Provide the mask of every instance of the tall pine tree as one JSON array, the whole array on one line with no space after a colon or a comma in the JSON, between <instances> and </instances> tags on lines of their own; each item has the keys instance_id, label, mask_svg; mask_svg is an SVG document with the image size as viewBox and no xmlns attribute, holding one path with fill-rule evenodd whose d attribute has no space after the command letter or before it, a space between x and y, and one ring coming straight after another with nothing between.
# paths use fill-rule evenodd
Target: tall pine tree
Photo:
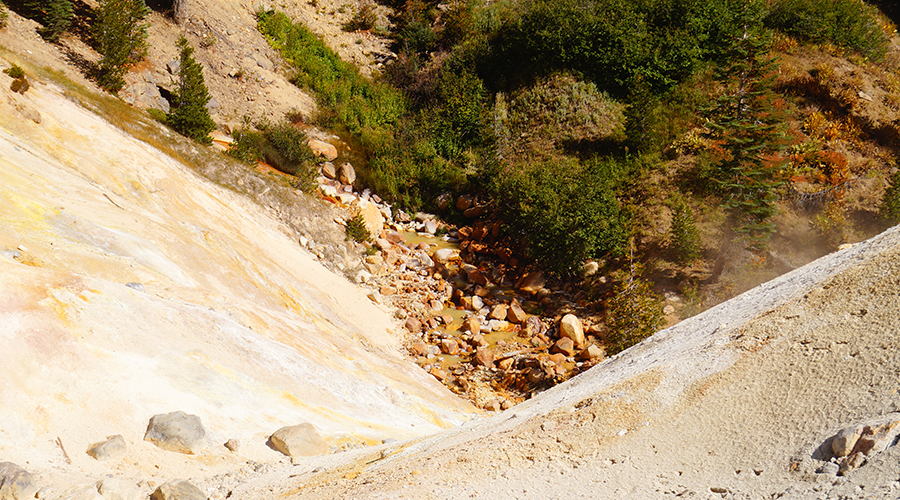
<instances>
[{"instance_id":1,"label":"tall pine tree","mask_svg":"<svg viewBox=\"0 0 900 500\"><path fill-rule=\"evenodd\" d=\"M94 37L98 44L100 52L103 56L99 62L99 85L108 91L116 92L124 86L123 77L129 66L142 60L147 55L147 34L148 24L146 19L150 12L144 0L102 0L96 12L96 19L93 27Z\"/></svg>"},{"instance_id":2,"label":"tall pine tree","mask_svg":"<svg viewBox=\"0 0 900 500\"><path fill-rule=\"evenodd\" d=\"M712 110L709 125L712 137L721 154L714 180L725 198L724 204L734 221L735 231L745 236L749 247L754 250L764 251L775 228L772 218L776 213L777 189L783 182L779 175L782 160L779 155L784 146L785 133L781 111L778 106L778 97L773 90L776 61L769 53L770 38L761 25L761 2L751 0L745 4L743 32L733 41L727 61L717 76L726 89Z\"/></svg>"},{"instance_id":3,"label":"tall pine tree","mask_svg":"<svg viewBox=\"0 0 900 500\"><path fill-rule=\"evenodd\" d=\"M24 5L29 12L30 16L42 24L44 27L38 30L39 34L48 41L56 42L64 31L68 29L71 24L73 16L73 6L70 0L27 0Z\"/></svg>"},{"instance_id":4,"label":"tall pine tree","mask_svg":"<svg viewBox=\"0 0 900 500\"><path fill-rule=\"evenodd\" d=\"M172 95L172 100L170 111L167 116L167 123L176 131L199 142L208 144L212 141L208 134L217 127L212 119L206 106L211 97L205 84L201 66L193 57L194 50L186 39L182 36L177 43L180 50L180 64L178 85Z\"/></svg>"}]
</instances>

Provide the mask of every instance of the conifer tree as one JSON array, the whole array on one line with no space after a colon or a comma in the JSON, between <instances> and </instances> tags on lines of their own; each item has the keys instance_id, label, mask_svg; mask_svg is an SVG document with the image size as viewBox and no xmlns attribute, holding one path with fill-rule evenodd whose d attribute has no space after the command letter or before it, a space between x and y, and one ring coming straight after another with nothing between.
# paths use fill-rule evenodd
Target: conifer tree
<instances>
[{"instance_id":1,"label":"conifer tree","mask_svg":"<svg viewBox=\"0 0 900 500\"><path fill-rule=\"evenodd\" d=\"M70 27L73 16L73 6L70 0L30 0L25 3L25 7L30 11L34 19L45 26L38 31L42 37L49 41L55 42L63 32Z\"/></svg>"},{"instance_id":2,"label":"conifer tree","mask_svg":"<svg viewBox=\"0 0 900 500\"><path fill-rule=\"evenodd\" d=\"M93 26L94 37L99 46L99 51L103 56L99 62L99 85L108 91L116 92L124 86L123 77L129 66L142 60L147 55L147 34L148 24L146 19L150 12L144 0L102 0L96 14L96 20Z\"/></svg>"},{"instance_id":3,"label":"conifer tree","mask_svg":"<svg viewBox=\"0 0 900 500\"><path fill-rule=\"evenodd\" d=\"M736 232L745 235L749 248L760 251L764 250L775 227L771 219L776 213L777 188L783 183L778 174L782 161L778 155L784 144L784 129L780 111L777 105L778 98L772 89L776 64L768 49L770 42L756 16L749 12L755 2L749 2L742 34L736 38L730 50L729 61L720 72L718 80L726 86L726 92L715 104L709 125L713 140L721 155L714 180L726 198L724 205L734 219Z\"/></svg>"},{"instance_id":4,"label":"conifer tree","mask_svg":"<svg viewBox=\"0 0 900 500\"><path fill-rule=\"evenodd\" d=\"M167 115L167 123L175 130L184 135L200 142L209 144L211 140L208 135L216 126L212 119L206 106L211 97L206 86L202 71L202 67L193 57L194 50L186 39L182 36L177 43L180 50L180 64L178 85L172 94L172 100L170 111Z\"/></svg>"}]
</instances>

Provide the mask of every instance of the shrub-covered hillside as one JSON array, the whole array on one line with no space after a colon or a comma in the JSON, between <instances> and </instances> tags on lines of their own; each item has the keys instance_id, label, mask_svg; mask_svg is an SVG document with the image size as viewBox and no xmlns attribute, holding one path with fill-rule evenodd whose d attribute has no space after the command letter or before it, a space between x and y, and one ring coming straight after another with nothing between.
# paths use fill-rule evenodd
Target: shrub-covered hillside
<instances>
[{"instance_id":1,"label":"shrub-covered hillside","mask_svg":"<svg viewBox=\"0 0 900 500\"><path fill-rule=\"evenodd\" d=\"M551 1L546 0L456 1L445 3L412 0L390 4L395 13L390 30L398 56L374 82L362 78L301 26L274 12L260 15L260 28L296 67L295 83L314 90L322 107L319 123L351 133L367 154L364 182L407 210L430 209L451 220L470 220L451 204L436 203L442 193L471 195L482 209L468 214L502 220L506 245L522 260L564 277L578 274L585 260L605 259L614 265L630 249L661 268L684 275L709 276L724 248L745 248L760 267L777 264L789 234L804 219L814 228L804 243L834 247L885 225L876 219L880 196L896 158L900 77L889 40L896 33L893 21L874 6L859 0L641 0ZM666 224L674 215L697 230L686 236ZM697 259L679 258L687 252Z\"/></svg>"}]
</instances>

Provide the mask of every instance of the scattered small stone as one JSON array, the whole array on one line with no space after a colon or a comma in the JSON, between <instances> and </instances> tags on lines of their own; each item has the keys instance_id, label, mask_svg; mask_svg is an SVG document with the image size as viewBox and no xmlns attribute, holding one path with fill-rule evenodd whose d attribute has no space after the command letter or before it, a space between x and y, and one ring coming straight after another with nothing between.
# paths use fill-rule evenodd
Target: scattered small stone
<instances>
[{"instance_id":1,"label":"scattered small stone","mask_svg":"<svg viewBox=\"0 0 900 500\"><path fill-rule=\"evenodd\" d=\"M151 495L151 500L207 500L207 497L199 488L187 481L181 480L173 480L159 486Z\"/></svg>"},{"instance_id":2,"label":"scattered small stone","mask_svg":"<svg viewBox=\"0 0 900 500\"><path fill-rule=\"evenodd\" d=\"M840 466L836 463L832 462L827 462L821 466L817 471L818 473L832 476L836 476L840 470Z\"/></svg>"},{"instance_id":3,"label":"scattered small stone","mask_svg":"<svg viewBox=\"0 0 900 500\"><path fill-rule=\"evenodd\" d=\"M96 489L104 500L139 500L146 499L146 494L142 494L140 488L134 483L125 479L110 477L106 477L96 483Z\"/></svg>"},{"instance_id":4,"label":"scattered small stone","mask_svg":"<svg viewBox=\"0 0 900 500\"><path fill-rule=\"evenodd\" d=\"M171 413L154 415L150 420L144 439L165 450L189 454L197 454L208 445L206 431L198 416L187 414L181 411Z\"/></svg>"},{"instance_id":5,"label":"scattered small stone","mask_svg":"<svg viewBox=\"0 0 900 500\"><path fill-rule=\"evenodd\" d=\"M675 307L670 304L665 306L664 305L663 312L665 315L673 315L675 312Z\"/></svg>"},{"instance_id":6,"label":"scattered small stone","mask_svg":"<svg viewBox=\"0 0 900 500\"><path fill-rule=\"evenodd\" d=\"M405 328L409 331L413 333L419 333L422 329L422 325L421 321L413 317L409 317L405 324Z\"/></svg>"},{"instance_id":7,"label":"scattered small stone","mask_svg":"<svg viewBox=\"0 0 900 500\"><path fill-rule=\"evenodd\" d=\"M141 292L145 292L145 288L143 284L135 282L130 282L125 284L125 286Z\"/></svg>"},{"instance_id":8,"label":"scattered small stone","mask_svg":"<svg viewBox=\"0 0 900 500\"><path fill-rule=\"evenodd\" d=\"M306 423L296 425L283 427L271 435L269 440L273 448L282 453L290 457L301 456L310 456L324 454L327 450L328 446L326 442L318 433L315 429L312 424Z\"/></svg>"},{"instance_id":9,"label":"scattered small stone","mask_svg":"<svg viewBox=\"0 0 900 500\"><path fill-rule=\"evenodd\" d=\"M491 312L490 317L496 320L506 320L508 312L509 307L505 304L497 304Z\"/></svg>"},{"instance_id":10,"label":"scattered small stone","mask_svg":"<svg viewBox=\"0 0 900 500\"><path fill-rule=\"evenodd\" d=\"M507 315L506 319L510 322L514 324L520 324L526 320L528 316L518 303L514 301L509 306L507 311Z\"/></svg>"},{"instance_id":11,"label":"scattered small stone","mask_svg":"<svg viewBox=\"0 0 900 500\"><path fill-rule=\"evenodd\" d=\"M440 343L441 352L445 354L451 355L455 355L459 353L459 345L455 339L442 339Z\"/></svg>"},{"instance_id":12,"label":"scattered small stone","mask_svg":"<svg viewBox=\"0 0 900 500\"><path fill-rule=\"evenodd\" d=\"M87 454L99 461L105 460L119 456L126 451L126 443L122 435L115 435L113 436L108 436L106 440L104 441L92 444L87 451Z\"/></svg>"},{"instance_id":13,"label":"scattered small stone","mask_svg":"<svg viewBox=\"0 0 900 500\"><path fill-rule=\"evenodd\" d=\"M355 169L353 167L350 163L345 162L341 165L339 173L339 179L342 184L348 185L352 185L355 183L356 177Z\"/></svg>"},{"instance_id":14,"label":"scattered small stone","mask_svg":"<svg viewBox=\"0 0 900 500\"><path fill-rule=\"evenodd\" d=\"M487 347L477 347L475 354L475 359L477 364L482 366L489 367L493 366L494 358L494 351Z\"/></svg>"},{"instance_id":15,"label":"scattered small stone","mask_svg":"<svg viewBox=\"0 0 900 500\"><path fill-rule=\"evenodd\" d=\"M712 487L710 488L711 492L716 493L723 494L728 492L728 488L716 487Z\"/></svg>"},{"instance_id":16,"label":"scattered small stone","mask_svg":"<svg viewBox=\"0 0 900 500\"><path fill-rule=\"evenodd\" d=\"M226 449L233 452L237 452L240 446L239 440L235 439L229 439L224 445Z\"/></svg>"},{"instance_id":17,"label":"scattered small stone","mask_svg":"<svg viewBox=\"0 0 900 500\"><path fill-rule=\"evenodd\" d=\"M323 157L326 161L330 162L336 159L338 155L336 147L329 143L315 139L310 139L307 143L308 147L317 155Z\"/></svg>"},{"instance_id":18,"label":"scattered small stone","mask_svg":"<svg viewBox=\"0 0 900 500\"><path fill-rule=\"evenodd\" d=\"M564 337L555 342L551 350L556 353L560 353L566 356L573 356L575 353L575 345L573 340L567 337Z\"/></svg>"},{"instance_id":19,"label":"scattered small stone","mask_svg":"<svg viewBox=\"0 0 900 500\"><path fill-rule=\"evenodd\" d=\"M595 359L602 358L605 354L603 349L596 345L592 344L578 353L577 358L582 361L586 361L591 359Z\"/></svg>"},{"instance_id":20,"label":"scattered small stone","mask_svg":"<svg viewBox=\"0 0 900 500\"><path fill-rule=\"evenodd\" d=\"M485 410L497 412L501 411L502 409L501 403L496 399L492 399L492 400L485 404L484 407Z\"/></svg>"},{"instance_id":21,"label":"scattered small stone","mask_svg":"<svg viewBox=\"0 0 900 500\"><path fill-rule=\"evenodd\" d=\"M506 398L501 404L501 410L507 410L511 408L516 404Z\"/></svg>"},{"instance_id":22,"label":"scattered small stone","mask_svg":"<svg viewBox=\"0 0 900 500\"><path fill-rule=\"evenodd\" d=\"M31 474L19 466L11 462L0 462L0 499L7 500L22 500L34 498L38 490Z\"/></svg>"}]
</instances>

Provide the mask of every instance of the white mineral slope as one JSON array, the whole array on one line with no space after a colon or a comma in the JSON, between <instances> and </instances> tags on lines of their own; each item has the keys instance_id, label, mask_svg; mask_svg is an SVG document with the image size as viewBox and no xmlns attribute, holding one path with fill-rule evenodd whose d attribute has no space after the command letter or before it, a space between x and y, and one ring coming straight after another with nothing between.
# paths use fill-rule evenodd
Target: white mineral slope
<instances>
[{"instance_id":1,"label":"white mineral slope","mask_svg":"<svg viewBox=\"0 0 900 500\"><path fill-rule=\"evenodd\" d=\"M894 228L872 239L820 259L657 334L637 346L575 378L499 415L478 419L441 434L398 446L370 464L271 481L288 498L722 498L900 498L900 446L895 446L844 477L815 473L822 463L813 458L814 450L842 427L900 410L900 228ZM258 489L248 489L244 498L260 498Z\"/></svg>"},{"instance_id":2,"label":"white mineral slope","mask_svg":"<svg viewBox=\"0 0 900 500\"><path fill-rule=\"evenodd\" d=\"M373 305L360 289L317 264L270 215L241 196L206 181L177 162L129 136L70 101L54 85L38 82L24 95L10 93L6 79L0 91L0 461L16 462L37 475L39 485L53 484L63 476L74 482L110 472L159 481L174 477L198 477L236 468L235 462L279 460L280 455L265 445L267 436L282 426L310 422L334 449L426 435L467 421L475 410L403 357L389 313ZM211 449L194 458L158 450L141 439L151 415L178 410L198 415L211 433ZM84 453L90 444L121 433L128 444L128 455L111 463L98 463ZM226 451L221 444L233 437L243 443L237 455Z\"/></svg>"}]
</instances>

